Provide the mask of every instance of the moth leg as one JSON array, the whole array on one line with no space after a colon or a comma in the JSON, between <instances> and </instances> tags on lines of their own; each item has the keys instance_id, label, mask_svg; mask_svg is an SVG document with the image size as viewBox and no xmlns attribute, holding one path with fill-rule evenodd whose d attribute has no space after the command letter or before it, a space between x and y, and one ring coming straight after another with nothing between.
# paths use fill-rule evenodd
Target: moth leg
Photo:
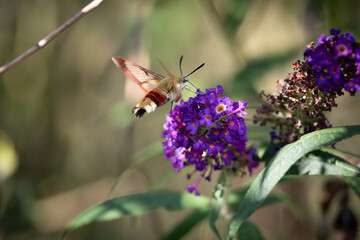
<instances>
[{"instance_id":1,"label":"moth leg","mask_svg":"<svg viewBox=\"0 0 360 240\"><path fill-rule=\"evenodd\" d=\"M171 105L170 110L169 114L171 114L173 107L173 103L174 101L172 99L171 103L170 107Z\"/></svg>"},{"instance_id":2,"label":"moth leg","mask_svg":"<svg viewBox=\"0 0 360 240\"><path fill-rule=\"evenodd\" d=\"M185 85L181 88L184 89L185 89L195 94L197 93L196 90L195 90L191 87L187 85Z\"/></svg>"}]
</instances>

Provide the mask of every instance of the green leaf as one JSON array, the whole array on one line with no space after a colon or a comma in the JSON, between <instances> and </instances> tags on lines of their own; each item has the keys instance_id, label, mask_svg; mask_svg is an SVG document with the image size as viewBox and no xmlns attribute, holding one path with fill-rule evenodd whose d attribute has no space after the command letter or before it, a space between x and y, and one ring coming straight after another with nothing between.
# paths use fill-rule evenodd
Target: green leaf
<instances>
[{"instance_id":1,"label":"green leaf","mask_svg":"<svg viewBox=\"0 0 360 240\"><path fill-rule=\"evenodd\" d=\"M347 184L350 185L350 186L354 191L358 197L359 199L360 197L360 177L350 177L344 176L346 177L343 177Z\"/></svg>"},{"instance_id":2,"label":"green leaf","mask_svg":"<svg viewBox=\"0 0 360 240\"><path fill-rule=\"evenodd\" d=\"M209 212L208 211L204 211L198 210L191 214L171 231L168 235L163 238L163 240L167 240L180 239L186 235L190 230L207 217Z\"/></svg>"},{"instance_id":3,"label":"green leaf","mask_svg":"<svg viewBox=\"0 0 360 240\"><path fill-rule=\"evenodd\" d=\"M226 178L225 173L222 171L220 175L217 183L214 190L213 197L210 204L209 224L211 229L213 232L218 238L218 239L222 239L217 229L215 224L220 212L222 205L223 207L224 202Z\"/></svg>"},{"instance_id":4,"label":"green leaf","mask_svg":"<svg viewBox=\"0 0 360 240\"><path fill-rule=\"evenodd\" d=\"M273 204L280 203L284 203L293 213L295 215L299 218L303 217L302 216L302 212L300 211L300 207L294 199L289 195L285 193L281 192L275 192L277 193L272 193L267 196L260 206L261 207L265 207ZM231 209L235 211L237 207L239 205L246 193L247 189L240 189L230 194L228 198L228 203Z\"/></svg>"},{"instance_id":5,"label":"green leaf","mask_svg":"<svg viewBox=\"0 0 360 240\"><path fill-rule=\"evenodd\" d=\"M297 170L297 174L306 175L332 175L355 176L360 176L360 168L357 167L347 162L341 158L337 156L327 152L319 151L314 151L301 159L295 166Z\"/></svg>"},{"instance_id":6,"label":"green leaf","mask_svg":"<svg viewBox=\"0 0 360 240\"><path fill-rule=\"evenodd\" d=\"M228 238L233 239L242 223L257 209L271 191L294 163L306 154L312 151L345 139L360 133L360 126L348 126L344 127L338 127L321 130L304 135L297 141L287 145L281 149L261 172L251 185L239 207L230 224Z\"/></svg>"},{"instance_id":7,"label":"green leaf","mask_svg":"<svg viewBox=\"0 0 360 240\"><path fill-rule=\"evenodd\" d=\"M343 158L349 157L360 158L360 155L359 154L355 154L351 152L343 150L336 148L329 147L326 147L322 148L322 151L328 152L335 155L340 157Z\"/></svg>"},{"instance_id":8,"label":"green leaf","mask_svg":"<svg viewBox=\"0 0 360 240\"><path fill-rule=\"evenodd\" d=\"M63 237L70 231L90 223L97 221L107 221L121 218L127 215L138 216L145 213L162 207L168 210L178 210L190 208L193 208L201 210L206 210L209 206L210 199L202 196L195 196L188 193L183 193L168 191L155 191L144 193L136 194L115 198L94 206L87 210L70 223L63 235Z\"/></svg>"},{"instance_id":9,"label":"green leaf","mask_svg":"<svg viewBox=\"0 0 360 240\"><path fill-rule=\"evenodd\" d=\"M255 240L263 240L264 238L258 228L253 224L249 221L245 221L239 229L238 234L237 232L238 239Z\"/></svg>"},{"instance_id":10,"label":"green leaf","mask_svg":"<svg viewBox=\"0 0 360 240\"><path fill-rule=\"evenodd\" d=\"M183 237L194 227L208 216L210 209L203 211L199 210L191 214L178 225L166 236L162 239L166 240L175 239L179 239ZM296 202L288 194L281 192L276 192L278 193L273 193L268 196L261 205L260 207L264 207L270 205L278 203L283 203L292 210L295 215L299 217L301 214L300 208ZM243 188L230 193L228 199L228 203L233 210L240 203L246 192L247 188Z\"/></svg>"}]
</instances>

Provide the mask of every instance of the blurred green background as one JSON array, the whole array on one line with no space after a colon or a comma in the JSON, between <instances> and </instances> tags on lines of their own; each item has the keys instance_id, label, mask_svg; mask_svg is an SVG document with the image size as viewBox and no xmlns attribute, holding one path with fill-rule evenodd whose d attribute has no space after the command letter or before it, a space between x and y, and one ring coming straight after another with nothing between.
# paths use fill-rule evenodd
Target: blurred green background
<instances>
[{"instance_id":1,"label":"blurred green background","mask_svg":"<svg viewBox=\"0 0 360 240\"><path fill-rule=\"evenodd\" d=\"M183 71L187 73L205 61L205 67L191 76L191 81L203 90L221 84L233 101L246 100L252 108L258 105L253 96L261 90L274 92L276 79L285 77L292 69L292 62L301 58L306 44L317 39L321 33L328 34L330 28L339 28L344 32L350 31L360 40L360 2L355 0L292 1L284 0L209 0L155 1L105 0L101 5L29 59L0 76L0 239L55 239L70 220L91 206L112 197L155 189L170 189L180 191L193 182L186 180L185 173L177 174L171 168L171 162L165 162L161 147L162 126L170 107L166 105L138 121L131 114L131 109L145 94L111 62L111 56L121 56L161 74L165 74L158 62L159 58L174 74L179 75L178 63L180 56L184 54ZM90 1L80 0L0 0L0 65L6 63L32 46L71 17ZM268 239L315 239L320 219L320 199L324 178L307 177L302 180L280 186L298 201L305 215L304 219L296 219L284 206L278 205L258 211L251 217ZM158 239L190 212L167 212L160 210L135 219L129 217L116 221L93 224L70 233L67 239ZM339 107L327 115L334 126L358 124L360 113L358 96L350 98L347 94L338 101ZM191 232L186 239L215 239L206 221ZM267 131L251 125L251 117L254 110L250 108L248 118L250 141L268 137ZM358 137L337 146L360 155ZM209 183L204 181L199 188L203 194L210 196L215 180ZM233 180L232 186L236 188L248 180L239 178ZM358 207L359 201L352 200L351 204ZM185 99L193 94L184 91ZM360 209L355 207L358 217ZM130 165L142 161L137 166Z\"/></svg>"}]
</instances>

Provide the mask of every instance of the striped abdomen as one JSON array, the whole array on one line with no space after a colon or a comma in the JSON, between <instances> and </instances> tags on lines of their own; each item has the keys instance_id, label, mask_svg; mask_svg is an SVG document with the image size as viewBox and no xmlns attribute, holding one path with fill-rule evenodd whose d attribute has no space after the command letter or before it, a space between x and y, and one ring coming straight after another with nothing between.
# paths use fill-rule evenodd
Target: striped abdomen
<instances>
[{"instance_id":1,"label":"striped abdomen","mask_svg":"<svg viewBox=\"0 0 360 240\"><path fill-rule=\"evenodd\" d=\"M154 89L148 93L133 109L133 113L136 117L141 118L144 114L145 112L149 113L155 111L156 108L163 105L169 101L169 100L165 92L160 89Z\"/></svg>"}]
</instances>

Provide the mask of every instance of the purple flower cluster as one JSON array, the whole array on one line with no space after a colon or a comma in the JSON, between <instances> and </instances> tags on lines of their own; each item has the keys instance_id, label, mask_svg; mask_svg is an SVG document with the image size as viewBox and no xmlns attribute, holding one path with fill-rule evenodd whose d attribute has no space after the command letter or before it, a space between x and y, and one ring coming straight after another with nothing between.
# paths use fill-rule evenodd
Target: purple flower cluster
<instances>
[{"instance_id":1,"label":"purple flower cluster","mask_svg":"<svg viewBox=\"0 0 360 240\"><path fill-rule=\"evenodd\" d=\"M167 160L172 159L172 164L173 168L180 172L182 168L191 165L195 167L195 172L200 172L201 174L195 184L187 187L188 191L200 195L197 186L203 177L210 180L212 170L226 169L235 171L247 166L251 173L252 168L258 166L256 162L252 161L252 157L255 152L246 152L245 145L247 141L247 129L244 118L239 115L247 115L244 109L248 104L245 102L233 102L227 97L221 97L218 95L225 92L220 85L215 89L207 89L205 93L198 90L196 98L191 98L186 102L182 100L179 105L175 106L171 114L166 116L167 121L164 125L164 130L163 137L167 140L163 142L165 147L164 152Z\"/></svg>"},{"instance_id":2,"label":"purple flower cluster","mask_svg":"<svg viewBox=\"0 0 360 240\"><path fill-rule=\"evenodd\" d=\"M314 48L314 44L310 44L304 54L307 63L312 67L314 75L316 79L316 84L320 87L322 91L327 92L333 91L338 92L344 89L354 95L360 88L360 43L355 41L352 33L341 34L340 30L331 29L330 32L331 36L327 36L321 35L317 42L318 46Z\"/></svg>"}]
</instances>

